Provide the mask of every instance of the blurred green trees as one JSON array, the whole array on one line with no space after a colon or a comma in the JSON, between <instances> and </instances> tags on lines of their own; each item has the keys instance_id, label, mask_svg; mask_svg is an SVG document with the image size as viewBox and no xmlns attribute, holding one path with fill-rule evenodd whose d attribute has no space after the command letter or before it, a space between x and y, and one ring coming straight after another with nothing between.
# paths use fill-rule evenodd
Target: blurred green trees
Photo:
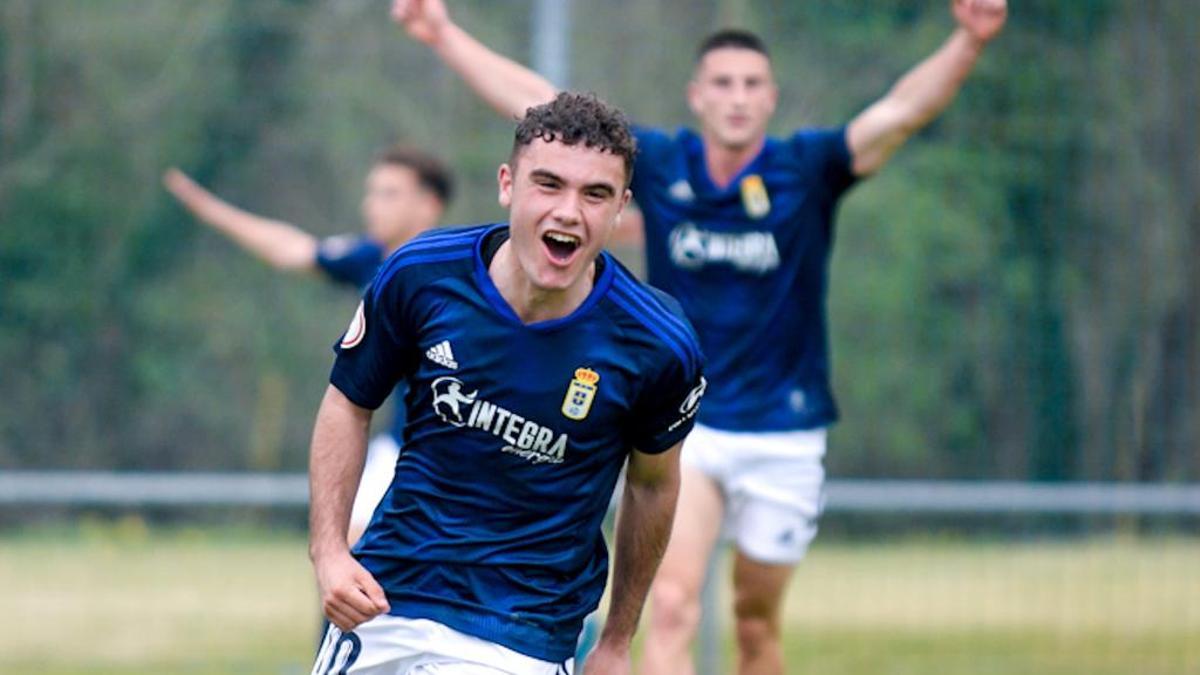
<instances>
[{"instance_id":1,"label":"blurred green trees","mask_svg":"<svg viewBox=\"0 0 1200 675\"><path fill-rule=\"evenodd\" d=\"M481 104L423 48L406 40L387 19L385 3L362 0L5 0L0 12L0 467L300 469L334 341L354 309L355 295L312 279L282 278L182 214L158 185L162 169L177 163L236 203L325 234L356 230L360 183L374 149L398 139L437 150L455 166L462 188L450 222L498 219L493 172L509 150L511 127ZM1076 3L1030 0L1013 5L1010 22L947 114L910 143L882 173L851 191L841 210L830 298L836 386L845 413L828 456L832 473L844 476L1200 481L1200 158L1198 25L1182 3L1163 0ZM729 18L761 31L771 46L783 94L775 131L844 123L947 36L953 24L944 0L856 2L617 0L574 4L573 86L599 92L643 123L673 126L691 121L682 97L696 39ZM451 6L460 23L502 52L527 60L532 1L462 2Z\"/></svg>"}]
</instances>

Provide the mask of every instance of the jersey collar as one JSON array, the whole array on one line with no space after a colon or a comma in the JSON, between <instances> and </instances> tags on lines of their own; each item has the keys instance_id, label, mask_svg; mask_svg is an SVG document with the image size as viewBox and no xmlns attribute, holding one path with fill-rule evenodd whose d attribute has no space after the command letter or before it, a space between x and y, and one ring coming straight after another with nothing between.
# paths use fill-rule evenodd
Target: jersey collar
<instances>
[{"instance_id":1,"label":"jersey collar","mask_svg":"<svg viewBox=\"0 0 1200 675\"><path fill-rule=\"evenodd\" d=\"M700 192L718 197L738 192L742 179L751 174L760 173L768 155L773 151L774 139L768 136L758 154L737 173L725 187L718 187L712 179L707 168L703 138L694 130L683 128L679 134L684 148L690 176Z\"/></svg>"},{"instance_id":2,"label":"jersey collar","mask_svg":"<svg viewBox=\"0 0 1200 675\"><path fill-rule=\"evenodd\" d=\"M604 297L613 281L615 263L606 251L602 250L599 256L605 258L590 293L583 303L567 316L528 324L523 322L503 297L489 275L484 258L483 245L490 235L501 230L508 230L508 223L500 223L486 229L477 239L474 245L474 267L476 282L484 297L494 310L510 323L538 332L551 331L570 325L585 315Z\"/></svg>"}]
</instances>

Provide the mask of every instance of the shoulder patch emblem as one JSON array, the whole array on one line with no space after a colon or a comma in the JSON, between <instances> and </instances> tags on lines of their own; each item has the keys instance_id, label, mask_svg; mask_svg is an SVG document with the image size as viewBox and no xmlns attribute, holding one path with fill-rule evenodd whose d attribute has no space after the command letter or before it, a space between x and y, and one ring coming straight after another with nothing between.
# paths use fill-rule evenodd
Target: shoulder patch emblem
<instances>
[{"instance_id":1,"label":"shoulder patch emblem","mask_svg":"<svg viewBox=\"0 0 1200 675\"><path fill-rule=\"evenodd\" d=\"M564 399L561 410L564 416L573 420L582 420L586 418L590 410L597 390L600 377L595 371L587 368L578 368L575 372Z\"/></svg>"},{"instance_id":2,"label":"shoulder patch emblem","mask_svg":"<svg viewBox=\"0 0 1200 675\"><path fill-rule=\"evenodd\" d=\"M340 345L341 349L350 349L356 347L364 339L366 331L365 312L364 302L360 301L352 320L341 340Z\"/></svg>"},{"instance_id":3,"label":"shoulder patch emblem","mask_svg":"<svg viewBox=\"0 0 1200 675\"><path fill-rule=\"evenodd\" d=\"M747 176L740 181L740 188L743 205L746 212L751 218L758 219L762 218L769 214L771 207L769 196L762 177L756 174L752 174Z\"/></svg>"}]
</instances>

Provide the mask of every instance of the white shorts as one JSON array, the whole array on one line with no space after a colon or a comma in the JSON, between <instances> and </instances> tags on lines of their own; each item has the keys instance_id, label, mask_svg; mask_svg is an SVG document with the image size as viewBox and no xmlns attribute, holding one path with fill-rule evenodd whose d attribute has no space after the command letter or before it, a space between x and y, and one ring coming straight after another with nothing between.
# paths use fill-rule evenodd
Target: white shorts
<instances>
[{"instance_id":1,"label":"white shorts","mask_svg":"<svg viewBox=\"0 0 1200 675\"><path fill-rule=\"evenodd\" d=\"M382 614L360 625L349 633L344 633L332 624L328 627L316 658L311 675L571 675L574 666L573 659L561 664L539 660L491 642L462 633L440 623L425 619L413 619Z\"/></svg>"},{"instance_id":2,"label":"white shorts","mask_svg":"<svg viewBox=\"0 0 1200 675\"><path fill-rule=\"evenodd\" d=\"M355 498L350 519L350 528L360 530L365 529L373 515L374 511L389 487L393 479L400 448L390 433L384 433L374 437L368 445L362 476Z\"/></svg>"},{"instance_id":3,"label":"white shorts","mask_svg":"<svg viewBox=\"0 0 1200 675\"><path fill-rule=\"evenodd\" d=\"M697 424L685 442L681 460L684 465L698 470L716 482L726 499L726 512L723 527L724 538L734 541L741 552L752 559L769 564L795 564L802 559L817 531L817 522L824 504L824 472L822 460L826 450L826 429L779 432L728 432Z\"/></svg>"}]
</instances>

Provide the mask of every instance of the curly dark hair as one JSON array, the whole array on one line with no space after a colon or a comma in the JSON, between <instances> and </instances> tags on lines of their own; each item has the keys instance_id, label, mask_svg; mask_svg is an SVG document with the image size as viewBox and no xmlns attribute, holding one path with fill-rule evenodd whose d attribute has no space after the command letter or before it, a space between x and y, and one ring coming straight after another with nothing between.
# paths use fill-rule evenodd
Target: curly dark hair
<instances>
[{"instance_id":1,"label":"curly dark hair","mask_svg":"<svg viewBox=\"0 0 1200 675\"><path fill-rule=\"evenodd\" d=\"M636 143L625 116L619 109L606 103L591 93L560 92L553 100L528 109L516 128L511 160L514 167L519 151L539 138L547 142L560 142L566 145L574 145L581 142L587 147L609 152L623 159L625 170L625 186L627 187L632 177Z\"/></svg>"}]
</instances>

